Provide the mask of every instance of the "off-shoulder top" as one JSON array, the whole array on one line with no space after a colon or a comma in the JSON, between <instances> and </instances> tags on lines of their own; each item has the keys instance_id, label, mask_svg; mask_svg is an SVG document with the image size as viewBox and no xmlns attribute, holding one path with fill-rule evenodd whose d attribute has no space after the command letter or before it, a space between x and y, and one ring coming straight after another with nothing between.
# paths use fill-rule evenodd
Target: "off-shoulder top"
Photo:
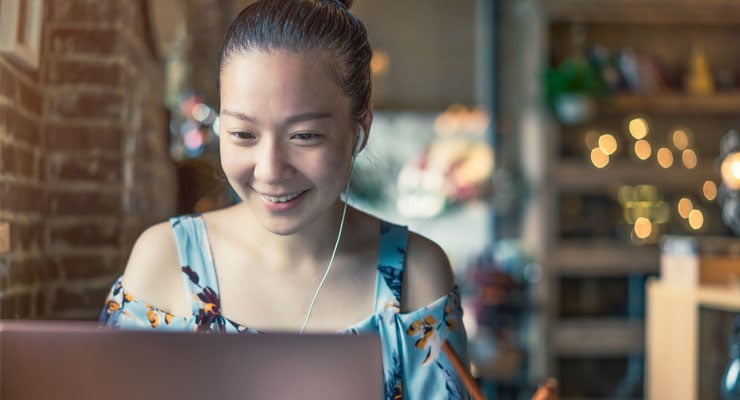
<instances>
[{"instance_id":1,"label":"off-shoulder top","mask_svg":"<svg viewBox=\"0 0 740 400\"><path fill-rule=\"evenodd\" d=\"M386 399L468 399L468 393L450 363L441 351L441 343L446 340L463 361L467 361L467 340L462 320L462 311L457 287L450 293L419 309L406 313L400 313L401 288L408 236L408 228L381 221L379 255L377 264L375 305L373 314L339 332L344 334L367 333L379 335L381 343ZM201 332L260 333L255 330L231 321L220 313L220 300L215 268L204 221L200 215L187 215L170 218L176 241L183 276L192 298L191 304L192 314L185 316L174 315L141 301L128 292L119 277L113 285L100 316L100 323L114 329L148 329Z\"/></svg>"}]
</instances>

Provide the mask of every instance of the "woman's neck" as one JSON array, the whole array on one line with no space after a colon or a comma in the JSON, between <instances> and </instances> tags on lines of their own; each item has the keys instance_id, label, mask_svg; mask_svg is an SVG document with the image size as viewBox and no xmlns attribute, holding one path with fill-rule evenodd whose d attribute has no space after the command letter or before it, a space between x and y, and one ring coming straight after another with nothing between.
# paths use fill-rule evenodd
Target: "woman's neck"
<instances>
[{"instance_id":1,"label":"woman's neck","mask_svg":"<svg viewBox=\"0 0 740 400\"><path fill-rule=\"evenodd\" d=\"M260 257L269 262L265 263L275 268L314 268L325 264L330 258L339 234L342 221L343 202L337 201L336 205L327 210L321 215L298 231L290 234L277 234L268 230L256 221L248 210L244 207L238 211L238 219L252 222L243 225L248 231L248 236L257 246ZM342 236L346 236L350 215L355 213L351 207L347 208ZM338 249L342 249L341 239Z\"/></svg>"}]
</instances>

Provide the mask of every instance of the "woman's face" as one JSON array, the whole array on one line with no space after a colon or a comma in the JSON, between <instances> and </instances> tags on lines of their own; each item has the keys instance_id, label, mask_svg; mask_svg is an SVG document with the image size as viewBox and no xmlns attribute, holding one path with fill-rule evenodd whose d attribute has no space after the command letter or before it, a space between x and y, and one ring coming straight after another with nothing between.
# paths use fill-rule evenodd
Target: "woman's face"
<instances>
[{"instance_id":1,"label":"woman's face","mask_svg":"<svg viewBox=\"0 0 740 400\"><path fill-rule=\"evenodd\" d=\"M350 102L330 75L326 58L316 54L305 57L288 51L273 50L266 52L252 50L232 55L226 62L221 71L220 149L222 166L231 185L264 228L281 235L294 233L325 216L333 216L348 177L352 152L359 126L351 120Z\"/></svg>"}]
</instances>

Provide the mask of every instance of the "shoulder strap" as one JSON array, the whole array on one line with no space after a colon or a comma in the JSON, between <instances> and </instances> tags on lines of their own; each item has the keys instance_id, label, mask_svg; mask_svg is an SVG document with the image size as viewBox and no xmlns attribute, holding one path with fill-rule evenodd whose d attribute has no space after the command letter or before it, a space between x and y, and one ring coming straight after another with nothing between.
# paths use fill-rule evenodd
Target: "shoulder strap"
<instances>
[{"instance_id":1,"label":"shoulder strap","mask_svg":"<svg viewBox=\"0 0 740 400\"><path fill-rule=\"evenodd\" d=\"M206 288L210 288L211 293L218 295L217 278L208 240L204 221L200 215L177 216L170 219L177 245L179 259L184 276L186 286L191 294L191 307L195 315L203 307L199 296Z\"/></svg>"},{"instance_id":2,"label":"shoulder strap","mask_svg":"<svg viewBox=\"0 0 740 400\"><path fill-rule=\"evenodd\" d=\"M400 308L403 274L406 258L406 251L408 239L408 231L407 227L393 224L385 221L380 221L380 231L378 269L376 288L376 311L381 311L386 305L383 299L394 300Z\"/></svg>"}]
</instances>

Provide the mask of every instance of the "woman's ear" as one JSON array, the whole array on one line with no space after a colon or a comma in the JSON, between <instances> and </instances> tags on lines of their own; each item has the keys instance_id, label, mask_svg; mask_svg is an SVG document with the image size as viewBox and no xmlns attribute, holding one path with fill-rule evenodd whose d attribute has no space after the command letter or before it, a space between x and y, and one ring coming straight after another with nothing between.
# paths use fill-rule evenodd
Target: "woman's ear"
<instances>
[{"instance_id":1,"label":"woman's ear","mask_svg":"<svg viewBox=\"0 0 740 400\"><path fill-rule=\"evenodd\" d=\"M373 118L373 106L372 101L368 107L365 117L360 121L360 126L362 130L363 135L360 139L362 143L358 143L358 148L359 150L363 149L366 145L368 140Z\"/></svg>"}]
</instances>

